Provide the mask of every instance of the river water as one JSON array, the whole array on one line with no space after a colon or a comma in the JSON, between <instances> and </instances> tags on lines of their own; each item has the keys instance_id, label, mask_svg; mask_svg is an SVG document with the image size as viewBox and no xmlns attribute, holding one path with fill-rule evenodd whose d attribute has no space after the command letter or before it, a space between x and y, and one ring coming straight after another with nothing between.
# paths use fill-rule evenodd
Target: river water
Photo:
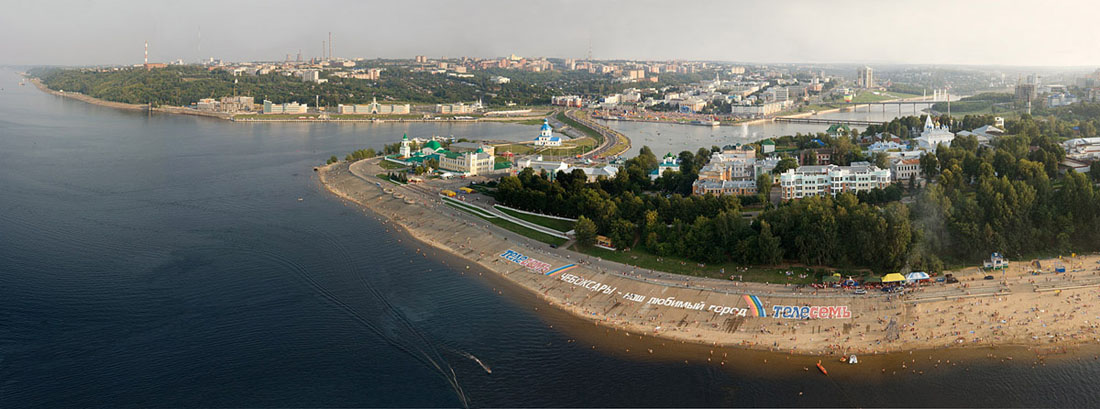
<instances>
[{"instance_id":1,"label":"river water","mask_svg":"<svg viewBox=\"0 0 1100 409\"><path fill-rule=\"evenodd\" d=\"M716 127L646 122L620 121L602 121L600 122L631 137L632 147L630 156L635 155L642 146L648 145L659 157L668 152L675 154L685 150L695 152L701 147L723 146L741 143L749 143L769 138L788 135L825 132L830 125L769 122ZM821 113L813 118L858 120L867 121L889 121L900 116L920 115L932 104L917 104L900 106L892 105L877 105L869 107L862 106L842 112ZM852 126L861 130L865 126Z\"/></svg>"},{"instance_id":2,"label":"river water","mask_svg":"<svg viewBox=\"0 0 1100 409\"><path fill-rule=\"evenodd\" d=\"M408 124L404 125L240 124L205 118L123 112L50 96L19 82L13 72L1 71L0 89L0 407L385 407L490 406L1092 406L1100 404L1094 381L1100 367L1091 357L1054 359L1036 367L1026 351L998 350L991 353L1015 355L1013 362L984 357L990 351L936 352L935 359L967 363L935 367L923 354L866 358L857 367L829 363L829 377L807 370L816 359L677 344L611 331L544 306L536 298L452 257L436 254L374 217L325 193L311 169L330 155L397 141L403 134L526 139L537 127L500 124ZM913 359L923 375L898 368L902 359Z\"/></svg>"}]
</instances>

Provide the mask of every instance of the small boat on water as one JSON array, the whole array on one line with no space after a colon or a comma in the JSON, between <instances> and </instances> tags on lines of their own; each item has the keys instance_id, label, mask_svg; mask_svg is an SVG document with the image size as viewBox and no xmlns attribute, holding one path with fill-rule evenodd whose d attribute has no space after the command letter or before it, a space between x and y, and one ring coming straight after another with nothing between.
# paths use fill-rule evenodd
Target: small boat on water
<instances>
[{"instance_id":1,"label":"small boat on water","mask_svg":"<svg viewBox=\"0 0 1100 409\"><path fill-rule=\"evenodd\" d=\"M388 194L392 194L393 192L394 191L390 188L383 188L383 191Z\"/></svg>"},{"instance_id":2,"label":"small boat on water","mask_svg":"<svg viewBox=\"0 0 1100 409\"><path fill-rule=\"evenodd\" d=\"M858 363L858 359L856 355L854 354L853 354L849 356L848 360L848 364L856 364Z\"/></svg>"},{"instance_id":3,"label":"small boat on water","mask_svg":"<svg viewBox=\"0 0 1100 409\"><path fill-rule=\"evenodd\" d=\"M409 198L405 198L404 201L405 203L410 205L415 204L415 201L413 199Z\"/></svg>"},{"instance_id":4,"label":"small boat on water","mask_svg":"<svg viewBox=\"0 0 1100 409\"><path fill-rule=\"evenodd\" d=\"M822 364L820 360L819 360L816 365L817 367L823 374L828 375L827 371L823 365Z\"/></svg>"},{"instance_id":5,"label":"small boat on water","mask_svg":"<svg viewBox=\"0 0 1100 409\"><path fill-rule=\"evenodd\" d=\"M399 193L394 193L393 196L394 198L401 199L405 198L405 196L403 194Z\"/></svg>"}]
</instances>

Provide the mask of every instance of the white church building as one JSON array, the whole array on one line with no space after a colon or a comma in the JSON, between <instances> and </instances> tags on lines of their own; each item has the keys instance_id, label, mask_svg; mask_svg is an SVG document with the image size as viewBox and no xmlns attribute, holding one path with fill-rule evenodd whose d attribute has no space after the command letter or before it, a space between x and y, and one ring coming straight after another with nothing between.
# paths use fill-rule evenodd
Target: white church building
<instances>
[{"instance_id":1,"label":"white church building","mask_svg":"<svg viewBox=\"0 0 1100 409\"><path fill-rule=\"evenodd\" d=\"M942 144L949 147L956 135L950 131L947 125L936 126L933 122L931 116L928 116L920 137L914 138L917 148L930 151L935 150L938 145Z\"/></svg>"},{"instance_id":2,"label":"white church building","mask_svg":"<svg viewBox=\"0 0 1100 409\"><path fill-rule=\"evenodd\" d=\"M560 137L553 135L552 129L547 120L544 120L544 124L541 126L540 133L534 140L534 144L537 146L549 146L553 147L562 145L562 141Z\"/></svg>"}]
</instances>

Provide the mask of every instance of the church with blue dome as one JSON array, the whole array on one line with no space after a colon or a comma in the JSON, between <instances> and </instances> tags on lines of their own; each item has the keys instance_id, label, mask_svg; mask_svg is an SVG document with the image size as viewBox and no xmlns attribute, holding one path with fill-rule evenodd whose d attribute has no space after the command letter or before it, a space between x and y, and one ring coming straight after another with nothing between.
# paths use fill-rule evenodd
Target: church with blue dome
<instances>
[{"instance_id":1,"label":"church with blue dome","mask_svg":"<svg viewBox=\"0 0 1100 409\"><path fill-rule=\"evenodd\" d=\"M561 146L562 142L561 138L553 135L553 130L546 119L541 127L539 135L535 138L534 143L537 146Z\"/></svg>"}]
</instances>

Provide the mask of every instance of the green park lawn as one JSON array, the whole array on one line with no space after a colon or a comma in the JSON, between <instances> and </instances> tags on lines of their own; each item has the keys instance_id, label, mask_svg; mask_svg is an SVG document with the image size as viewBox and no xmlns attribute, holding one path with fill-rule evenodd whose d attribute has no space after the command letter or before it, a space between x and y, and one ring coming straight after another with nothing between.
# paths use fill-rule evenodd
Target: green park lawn
<instances>
[{"instance_id":1,"label":"green park lawn","mask_svg":"<svg viewBox=\"0 0 1100 409\"><path fill-rule=\"evenodd\" d=\"M644 269L691 276L727 279L734 274L743 276L743 281L750 282L805 284L817 282L814 274L804 267L784 268L765 268L746 266L735 263L705 264L701 266L696 262L673 257L660 257L639 249L633 249L627 252L606 250L601 248L575 244L570 249L588 255L633 266ZM799 278L798 274L807 274L807 278ZM784 275L786 271L793 271L791 276ZM725 273L721 272L724 267Z\"/></svg>"},{"instance_id":2,"label":"green park lawn","mask_svg":"<svg viewBox=\"0 0 1100 409\"><path fill-rule=\"evenodd\" d=\"M496 206L496 209L504 213L522 220L565 233L573 229L574 222L534 215L526 214L498 206Z\"/></svg>"},{"instance_id":3,"label":"green park lawn","mask_svg":"<svg viewBox=\"0 0 1100 409\"><path fill-rule=\"evenodd\" d=\"M529 238L548 244L559 246L565 243L567 240L545 234L497 217L488 218L461 205L444 199L444 203L450 206L483 219L497 226Z\"/></svg>"}]
</instances>

